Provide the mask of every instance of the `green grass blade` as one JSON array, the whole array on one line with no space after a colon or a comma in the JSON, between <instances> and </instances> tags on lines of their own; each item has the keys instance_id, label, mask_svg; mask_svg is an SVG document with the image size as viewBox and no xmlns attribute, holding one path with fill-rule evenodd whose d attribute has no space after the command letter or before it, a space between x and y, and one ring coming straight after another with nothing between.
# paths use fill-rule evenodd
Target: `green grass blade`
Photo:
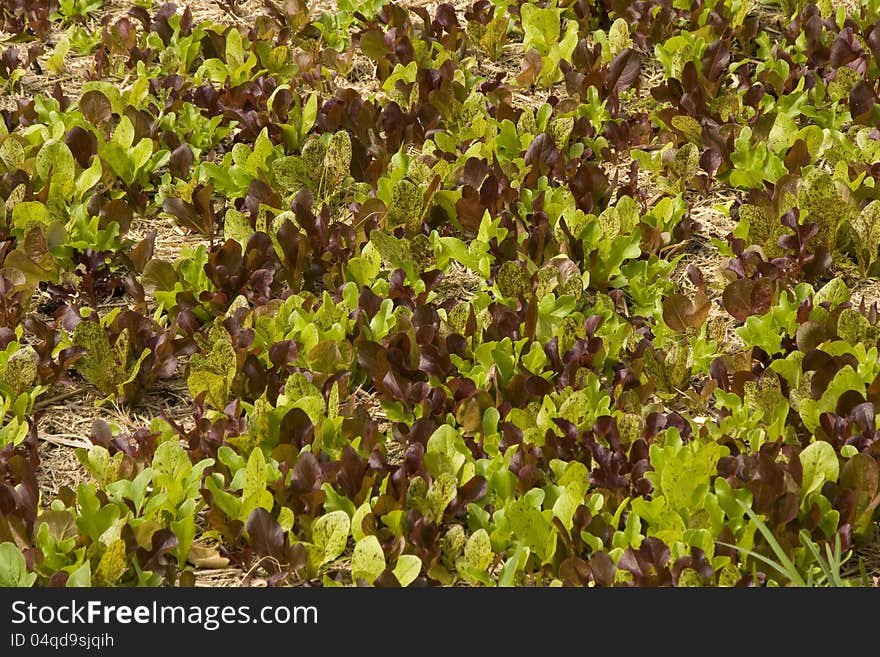
<instances>
[{"instance_id":1,"label":"green grass blade","mask_svg":"<svg viewBox=\"0 0 880 657\"><path fill-rule=\"evenodd\" d=\"M784 574L797 586L803 587L807 585L798 572L796 568L770 530L750 507L740 500L736 500L756 525L776 555L781 565L785 570L781 571Z\"/></svg>"},{"instance_id":2,"label":"green grass blade","mask_svg":"<svg viewBox=\"0 0 880 657\"><path fill-rule=\"evenodd\" d=\"M806 587L806 584L796 571L790 571L785 567L779 563L765 556L751 550L732 544L720 541L715 542L723 546L733 548L768 565L799 587Z\"/></svg>"}]
</instances>

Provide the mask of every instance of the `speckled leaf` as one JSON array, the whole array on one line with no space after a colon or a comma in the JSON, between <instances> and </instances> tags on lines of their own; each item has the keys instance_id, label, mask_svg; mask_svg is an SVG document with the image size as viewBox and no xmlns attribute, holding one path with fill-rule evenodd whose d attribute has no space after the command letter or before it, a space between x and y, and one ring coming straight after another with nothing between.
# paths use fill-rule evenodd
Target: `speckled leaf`
<instances>
[{"instance_id":1,"label":"speckled leaf","mask_svg":"<svg viewBox=\"0 0 880 657\"><path fill-rule=\"evenodd\" d=\"M686 568L679 574L677 587L699 587L703 586L702 578L697 571L691 568Z\"/></svg>"},{"instance_id":2,"label":"speckled leaf","mask_svg":"<svg viewBox=\"0 0 880 657\"><path fill-rule=\"evenodd\" d=\"M295 516L293 511L288 507L281 507L278 512L277 522L284 532L291 531L295 521Z\"/></svg>"},{"instance_id":3,"label":"speckled leaf","mask_svg":"<svg viewBox=\"0 0 880 657\"><path fill-rule=\"evenodd\" d=\"M481 528L472 534L468 539L464 549L464 559L467 564L479 570L486 570L492 562L494 556L489 535L486 530Z\"/></svg>"},{"instance_id":4,"label":"speckled leaf","mask_svg":"<svg viewBox=\"0 0 880 657\"><path fill-rule=\"evenodd\" d=\"M551 265L545 265L538 270L536 274L536 284L535 293L538 299L542 298L555 290L559 283L559 274L557 269Z\"/></svg>"},{"instance_id":5,"label":"speckled leaf","mask_svg":"<svg viewBox=\"0 0 880 657\"><path fill-rule=\"evenodd\" d=\"M520 263L513 261L505 261L498 270L496 282L501 293L505 298L527 300L527 296L530 292L530 284L529 277L525 269Z\"/></svg>"},{"instance_id":6,"label":"speckled leaf","mask_svg":"<svg viewBox=\"0 0 880 657\"><path fill-rule=\"evenodd\" d=\"M187 381L189 392L195 399L201 392L206 392L206 401L217 410L222 410L227 402L230 387L237 371L237 362L235 350L229 340L221 335L213 344L211 350L206 356L199 353L193 354L189 361L190 371Z\"/></svg>"},{"instance_id":7,"label":"speckled leaf","mask_svg":"<svg viewBox=\"0 0 880 657\"><path fill-rule=\"evenodd\" d=\"M579 271L575 274L571 274L566 276L560 275L560 281L557 289L558 295L570 295L575 297L575 299L580 299L584 291L584 285Z\"/></svg>"},{"instance_id":8,"label":"speckled leaf","mask_svg":"<svg viewBox=\"0 0 880 657\"><path fill-rule=\"evenodd\" d=\"M20 184L13 187L12 191L10 192L3 205L4 211L7 215L13 213L15 208L24 201L25 196L28 191L28 185Z\"/></svg>"},{"instance_id":9,"label":"speckled leaf","mask_svg":"<svg viewBox=\"0 0 880 657\"><path fill-rule=\"evenodd\" d=\"M31 345L26 345L12 354L3 367L0 379L12 387L17 395L30 389L36 381L37 377L38 355Z\"/></svg>"},{"instance_id":10,"label":"speckled leaf","mask_svg":"<svg viewBox=\"0 0 880 657\"><path fill-rule=\"evenodd\" d=\"M564 317L558 331L560 353L563 354L573 347L577 340L584 338L586 335L582 316L573 314Z\"/></svg>"},{"instance_id":11,"label":"speckled leaf","mask_svg":"<svg viewBox=\"0 0 880 657\"><path fill-rule=\"evenodd\" d=\"M225 439L241 454L249 454L269 435L270 429L269 413L273 409L264 396L255 400L253 409L247 419L247 433L237 436L230 436Z\"/></svg>"},{"instance_id":12,"label":"speckled leaf","mask_svg":"<svg viewBox=\"0 0 880 657\"><path fill-rule=\"evenodd\" d=\"M115 584L125 573L128 569L126 557L126 545L124 540L120 538L112 542L107 548L101 558L94 575L95 584L99 585L110 586Z\"/></svg>"},{"instance_id":13,"label":"speckled leaf","mask_svg":"<svg viewBox=\"0 0 880 657\"><path fill-rule=\"evenodd\" d=\"M744 391L743 400L745 407L752 413L761 412L765 422L769 422L774 410L785 398L782 394L779 380L773 373L766 373L756 381L748 381L743 384Z\"/></svg>"},{"instance_id":14,"label":"speckled leaf","mask_svg":"<svg viewBox=\"0 0 880 657\"><path fill-rule=\"evenodd\" d=\"M444 557L448 563L454 563L466 545L467 537L463 527L457 524L453 524L446 532L440 542L441 550Z\"/></svg>"},{"instance_id":15,"label":"speckled leaf","mask_svg":"<svg viewBox=\"0 0 880 657\"><path fill-rule=\"evenodd\" d=\"M340 382L337 380L331 388L327 403L327 417L331 419L337 418L340 414Z\"/></svg>"},{"instance_id":16,"label":"speckled leaf","mask_svg":"<svg viewBox=\"0 0 880 657\"><path fill-rule=\"evenodd\" d=\"M329 185L331 191L335 191L349 173L352 155L352 145L350 135L345 131L339 131L333 134L325 156L325 168L326 172L325 187Z\"/></svg>"},{"instance_id":17,"label":"speckled leaf","mask_svg":"<svg viewBox=\"0 0 880 657\"><path fill-rule=\"evenodd\" d=\"M320 561L314 565L315 569L339 557L345 549L351 525L350 519L346 511L338 510L325 514L317 519L312 528L312 543L321 550Z\"/></svg>"},{"instance_id":18,"label":"speckled leaf","mask_svg":"<svg viewBox=\"0 0 880 657\"><path fill-rule=\"evenodd\" d=\"M245 476L242 492L243 499L255 497L265 490L267 485L266 477L267 467L263 453L261 449L256 449L251 452L248 458L246 467Z\"/></svg>"},{"instance_id":19,"label":"speckled leaf","mask_svg":"<svg viewBox=\"0 0 880 657\"><path fill-rule=\"evenodd\" d=\"M668 392L670 387L665 364L660 355L654 348L647 348L644 353L644 366L645 372L651 381L662 391Z\"/></svg>"},{"instance_id":20,"label":"speckled leaf","mask_svg":"<svg viewBox=\"0 0 880 657\"><path fill-rule=\"evenodd\" d=\"M405 499L405 509L410 510L415 509L425 513L426 505L426 499L428 491L428 485L426 480L422 477L417 475L410 480Z\"/></svg>"},{"instance_id":21,"label":"speckled leaf","mask_svg":"<svg viewBox=\"0 0 880 657\"><path fill-rule=\"evenodd\" d=\"M285 192L292 193L298 193L302 188L307 188L313 191L315 186L313 177L316 170L309 168L308 164L300 157L294 156L289 156L274 160L272 164L272 172L279 185Z\"/></svg>"},{"instance_id":22,"label":"speckled leaf","mask_svg":"<svg viewBox=\"0 0 880 657\"><path fill-rule=\"evenodd\" d=\"M561 117L550 122L547 132L553 141L557 149L562 151L567 147L569 139L574 127L574 117Z\"/></svg>"},{"instance_id":23,"label":"speckled leaf","mask_svg":"<svg viewBox=\"0 0 880 657\"><path fill-rule=\"evenodd\" d=\"M616 416L618 433L623 444L629 444L636 441L642 434L644 427L644 421L641 416L634 413L626 413Z\"/></svg>"},{"instance_id":24,"label":"speckled leaf","mask_svg":"<svg viewBox=\"0 0 880 657\"><path fill-rule=\"evenodd\" d=\"M417 233L410 241L410 254L413 261L420 270L425 271L434 268L436 261L436 257L433 246L429 237L423 233Z\"/></svg>"},{"instance_id":25,"label":"speckled leaf","mask_svg":"<svg viewBox=\"0 0 880 657\"><path fill-rule=\"evenodd\" d=\"M306 171L311 172L321 172L324 167L325 158L327 154L327 146L318 138L312 135L304 144L301 150L301 157Z\"/></svg>"},{"instance_id":26,"label":"speckled leaf","mask_svg":"<svg viewBox=\"0 0 880 657\"><path fill-rule=\"evenodd\" d=\"M375 230L370 233L370 242L379 253L384 260L394 266L405 261L410 257L409 240L400 240L379 230Z\"/></svg>"},{"instance_id":27,"label":"speckled leaf","mask_svg":"<svg viewBox=\"0 0 880 657\"><path fill-rule=\"evenodd\" d=\"M609 206L599 215L598 219L602 228L602 235L605 240L610 240L621 234L621 223L616 206Z\"/></svg>"},{"instance_id":28,"label":"speckled leaf","mask_svg":"<svg viewBox=\"0 0 880 657\"><path fill-rule=\"evenodd\" d=\"M689 356L689 349L687 345L677 342L672 344L667 353L665 358L666 374L668 382L672 387L679 388L684 387L690 375L690 368L688 364Z\"/></svg>"},{"instance_id":29,"label":"speckled leaf","mask_svg":"<svg viewBox=\"0 0 880 657\"><path fill-rule=\"evenodd\" d=\"M320 390L300 372L294 372L288 379L285 385L285 396L292 400L297 400L302 398L315 396L320 397Z\"/></svg>"},{"instance_id":30,"label":"speckled leaf","mask_svg":"<svg viewBox=\"0 0 880 657\"><path fill-rule=\"evenodd\" d=\"M36 157L35 164L36 171L42 180L51 183L50 193L56 193L66 198L73 191L75 182L75 162L69 147L61 140L51 139L44 143Z\"/></svg>"},{"instance_id":31,"label":"speckled leaf","mask_svg":"<svg viewBox=\"0 0 880 657\"><path fill-rule=\"evenodd\" d=\"M420 159L414 159L409 162L406 170L407 174L407 177L418 184L427 184L433 176L434 171L426 162Z\"/></svg>"},{"instance_id":32,"label":"speckled leaf","mask_svg":"<svg viewBox=\"0 0 880 657\"><path fill-rule=\"evenodd\" d=\"M227 210L224 219L224 240L232 239L238 242L244 249L248 240L253 233L253 230L247 218L243 213L231 208Z\"/></svg>"},{"instance_id":33,"label":"speckled leaf","mask_svg":"<svg viewBox=\"0 0 880 657\"><path fill-rule=\"evenodd\" d=\"M556 544L556 533L549 518L550 512L543 512L534 504L531 496L527 495L510 504L506 509L505 514L515 538L528 547L538 555L542 562L547 562L555 552Z\"/></svg>"},{"instance_id":34,"label":"speckled leaf","mask_svg":"<svg viewBox=\"0 0 880 657\"><path fill-rule=\"evenodd\" d=\"M534 112L530 108L526 108L522 112L517 122L517 131L520 136L532 135L536 135L538 131Z\"/></svg>"},{"instance_id":35,"label":"speckled leaf","mask_svg":"<svg viewBox=\"0 0 880 657\"><path fill-rule=\"evenodd\" d=\"M876 260L880 243L880 200L874 200L864 207L860 213L852 220L851 226L855 238L854 243L860 269L863 276L867 276L869 271Z\"/></svg>"},{"instance_id":36,"label":"speckled leaf","mask_svg":"<svg viewBox=\"0 0 880 657\"><path fill-rule=\"evenodd\" d=\"M493 60L497 60L502 55L502 48L506 40L509 24L509 19L506 12L496 12L495 17L484 27L482 32L479 36L479 41L480 47L488 53ZM470 25L477 22L476 21L470 23L468 28L470 31Z\"/></svg>"},{"instance_id":37,"label":"speckled leaf","mask_svg":"<svg viewBox=\"0 0 880 657\"><path fill-rule=\"evenodd\" d=\"M113 357L117 368L124 370L128 360L130 340L127 327L120 332L112 346Z\"/></svg>"},{"instance_id":38,"label":"speckled leaf","mask_svg":"<svg viewBox=\"0 0 880 657\"><path fill-rule=\"evenodd\" d=\"M572 295L578 300L583 293L583 283L581 271L576 263L564 255L559 255L551 259L544 267L551 267L556 271L555 275L557 279L556 290L557 295ZM622 205L626 205L625 201L621 201Z\"/></svg>"},{"instance_id":39,"label":"speckled leaf","mask_svg":"<svg viewBox=\"0 0 880 657\"><path fill-rule=\"evenodd\" d=\"M629 32L629 23L623 18L617 18L612 24L608 31L608 42L610 49L610 53L612 57L618 54L623 50L632 46L632 39Z\"/></svg>"},{"instance_id":40,"label":"speckled leaf","mask_svg":"<svg viewBox=\"0 0 880 657\"><path fill-rule=\"evenodd\" d=\"M671 120L672 126L682 134L687 141L698 145L702 143L702 128L698 121L692 117L687 115L676 115Z\"/></svg>"},{"instance_id":41,"label":"speckled leaf","mask_svg":"<svg viewBox=\"0 0 880 657\"><path fill-rule=\"evenodd\" d=\"M465 335L467 322L471 312L471 305L468 303L459 303L452 307L447 314L447 322L453 332L461 335Z\"/></svg>"},{"instance_id":42,"label":"speckled leaf","mask_svg":"<svg viewBox=\"0 0 880 657\"><path fill-rule=\"evenodd\" d=\"M837 455L833 446L829 443L822 441L816 441L800 452L799 457L802 467L802 499L813 492L821 489L825 482L836 482L839 475L840 467Z\"/></svg>"},{"instance_id":43,"label":"speckled leaf","mask_svg":"<svg viewBox=\"0 0 880 657\"><path fill-rule=\"evenodd\" d=\"M423 204L422 190L410 180L402 179L395 183L392 190L392 197L387 217L390 226L404 225L413 226L420 216Z\"/></svg>"},{"instance_id":44,"label":"speckled leaf","mask_svg":"<svg viewBox=\"0 0 880 657\"><path fill-rule=\"evenodd\" d=\"M718 575L718 587L733 587L741 580L742 576L738 568L732 564L726 564L720 571Z\"/></svg>"},{"instance_id":45,"label":"speckled leaf","mask_svg":"<svg viewBox=\"0 0 880 657\"><path fill-rule=\"evenodd\" d=\"M0 145L0 160L8 171L15 171L23 166L25 158L25 153L24 148L17 136L7 135Z\"/></svg>"},{"instance_id":46,"label":"speckled leaf","mask_svg":"<svg viewBox=\"0 0 880 657\"><path fill-rule=\"evenodd\" d=\"M356 583L360 580L364 580L369 586L385 570L386 562L383 550L376 536L371 535L365 537L356 543L352 556L351 567L352 580Z\"/></svg>"},{"instance_id":47,"label":"speckled leaf","mask_svg":"<svg viewBox=\"0 0 880 657\"><path fill-rule=\"evenodd\" d=\"M689 142L685 144L678 150L669 166L670 175L673 181L679 182L682 190L688 184L699 171L700 150L695 144Z\"/></svg>"},{"instance_id":48,"label":"speckled leaf","mask_svg":"<svg viewBox=\"0 0 880 657\"><path fill-rule=\"evenodd\" d=\"M109 340L103 328L99 323L90 321L81 321L75 328L72 341L75 346L83 347L87 352L75 363L76 370L88 381L94 385L105 394L109 394L115 391L117 382L118 370Z\"/></svg>"},{"instance_id":49,"label":"speckled leaf","mask_svg":"<svg viewBox=\"0 0 880 657\"><path fill-rule=\"evenodd\" d=\"M816 168L810 172L800 185L797 199L803 221L815 222L818 226L819 231L815 239L815 244L825 246L833 253L837 242L837 231L842 222L849 221L849 207L844 201L836 187L834 180L830 174Z\"/></svg>"},{"instance_id":50,"label":"speckled leaf","mask_svg":"<svg viewBox=\"0 0 880 657\"><path fill-rule=\"evenodd\" d=\"M436 522L440 522L446 509L451 502L455 499L457 491L457 483L454 475L448 472L442 472L439 476L434 479L427 492L426 499L426 509L429 520Z\"/></svg>"},{"instance_id":51,"label":"speckled leaf","mask_svg":"<svg viewBox=\"0 0 880 657\"><path fill-rule=\"evenodd\" d=\"M330 374L344 370L350 366L354 358L354 351L351 343L345 341L331 340L321 340L308 352L307 361L312 369L319 372Z\"/></svg>"},{"instance_id":52,"label":"speckled leaf","mask_svg":"<svg viewBox=\"0 0 880 657\"><path fill-rule=\"evenodd\" d=\"M862 342L868 347L875 346L880 335L880 327L871 325L865 316L857 310L853 308L847 308L840 312L838 319L837 332L840 337L847 342L853 345Z\"/></svg>"},{"instance_id":53,"label":"speckled leaf","mask_svg":"<svg viewBox=\"0 0 880 657\"><path fill-rule=\"evenodd\" d=\"M862 78L857 71L846 66L836 67L834 79L829 82L827 86L828 94L833 101L848 100L853 89Z\"/></svg>"}]
</instances>

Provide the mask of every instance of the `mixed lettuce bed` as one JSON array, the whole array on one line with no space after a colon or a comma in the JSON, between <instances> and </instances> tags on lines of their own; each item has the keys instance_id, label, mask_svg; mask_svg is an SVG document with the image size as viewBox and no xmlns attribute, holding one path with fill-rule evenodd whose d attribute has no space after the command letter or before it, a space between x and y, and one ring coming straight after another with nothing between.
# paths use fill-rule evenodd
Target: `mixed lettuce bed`
<instances>
[{"instance_id":1,"label":"mixed lettuce bed","mask_svg":"<svg viewBox=\"0 0 880 657\"><path fill-rule=\"evenodd\" d=\"M869 580L852 551L873 540L880 493L878 310L864 291L880 270L880 104L880 1L864 0L856 12L830 2L727 0L482 0L427 8L380 0L338 2L335 11L310 8L304 0L226 3L227 21L196 20L191 8L140 0L120 6L95 0L0 0L0 84L6 97L0 133L0 585L188 585L194 582L198 551L212 550L233 568L265 575L271 585L674 586L861 585ZM91 480L41 496L39 484L40 398L73 385L87 387L97 402L135 411L167 380L184 382L192 404L186 422L161 414L131 433L97 419L77 456ZM175 234L161 224L204 238L165 258ZM73 69L82 87L67 88Z\"/></svg>"}]
</instances>

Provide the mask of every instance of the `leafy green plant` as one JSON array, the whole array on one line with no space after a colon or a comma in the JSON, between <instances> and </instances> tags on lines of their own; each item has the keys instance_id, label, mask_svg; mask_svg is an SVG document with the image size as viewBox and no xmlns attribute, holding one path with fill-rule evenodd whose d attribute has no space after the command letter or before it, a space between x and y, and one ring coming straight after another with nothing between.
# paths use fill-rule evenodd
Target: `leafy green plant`
<instances>
[{"instance_id":1,"label":"leafy green plant","mask_svg":"<svg viewBox=\"0 0 880 657\"><path fill-rule=\"evenodd\" d=\"M28 418L33 411L37 398L47 390L48 386L38 385L38 356L34 349L29 346L20 346L18 342L12 340L4 352L0 352L0 419L2 423L0 430L0 447L8 444L17 445L25 439L29 429Z\"/></svg>"},{"instance_id":2,"label":"leafy green plant","mask_svg":"<svg viewBox=\"0 0 880 657\"><path fill-rule=\"evenodd\" d=\"M98 152L101 158L114 173L127 185L132 185L137 182L142 185L147 184L152 171L163 163L170 155L166 152L159 152L154 154L154 146L153 141L145 137L136 141L134 127L128 117L123 116L117 125L110 140L99 142Z\"/></svg>"},{"instance_id":3,"label":"leafy green plant","mask_svg":"<svg viewBox=\"0 0 880 657\"><path fill-rule=\"evenodd\" d=\"M344 184L349 175L352 154L351 138L347 132L341 130L325 139L312 137L303 142L301 156L290 156L274 160L272 164L272 172L280 190L284 193L286 198L292 198L304 188L309 189L320 202L328 202L345 190Z\"/></svg>"},{"instance_id":4,"label":"leafy green plant","mask_svg":"<svg viewBox=\"0 0 880 657\"><path fill-rule=\"evenodd\" d=\"M339 52L345 51L350 42L350 34L353 28L359 21L355 14L359 13L368 20L373 19L387 2L387 0L369 0L358 2L351 0L341 0L337 3L335 12L322 11L319 18L311 24L320 32L322 38L330 47Z\"/></svg>"},{"instance_id":5,"label":"leafy green plant","mask_svg":"<svg viewBox=\"0 0 880 657\"><path fill-rule=\"evenodd\" d=\"M81 20L88 19L90 15L102 8L103 4L103 0L58 0L57 17L61 17L64 21Z\"/></svg>"},{"instance_id":6,"label":"leafy green plant","mask_svg":"<svg viewBox=\"0 0 880 657\"><path fill-rule=\"evenodd\" d=\"M258 56L247 48L242 35L237 28L231 27L225 33L225 48L222 59L218 57L206 59L195 72L194 77L197 82L206 79L219 84L228 80L231 85L237 86L249 80L258 64Z\"/></svg>"},{"instance_id":7,"label":"leafy green plant","mask_svg":"<svg viewBox=\"0 0 880 657\"><path fill-rule=\"evenodd\" d=\"M29 587L33 585L37 578L36 574L28 571L24 557L16 545L10 542L0 543L0 587Z\"/></svg>"},{"instance_id":8,"label":"leafy green plant","mask_svg":"<svg viewBox=\"0 0 880 657\"><path fill-rule=\"evenodd\" d=\"M212 346L206 354L197 353L192 356L189 363L189 374L187 378L187 386L194 399L204 394L206 403L218 410L222 410L226 406L231 386L237 372L237 360L235 351L225 330L216 325L211 332L209 339Z\"/></svg>"},{"instance_id":9,"label":"leafy green plant","mask_svg":"<svg viewBox=\"0 0 880 657\"><path fill-rule=\"evenodd\" d=\"M730 156L734 167L731 171L729 177L730 184L735 187L752 188L762 186L764 181L775 183L786 171L782 159L772 152L766 144L762 142L753 143L751 128L743 127L735 141L735 150Z\"/></svg>"},{"instance_id":10,"label":"leafy green plant","mask_svg":"<svg viewBox=\"0 0 880 657\"><path fill-rule=\"evenodd\" d=\"M874 247L878 242L878 231L880 231L880 201L871 201L871 202L862 209L860 213L851 220L851 227L854 234L856 253L860 270L863 276L868 275L877 259L877 251Z\"/></svg>"},{"instance_id":11,"label":"leafy green plant","mask_svg":"<svg viewBox=\"0 0 880 657\"><path fill-rule=\"evenodd\" d=\"M563 18L564 9L555 7L555 2L546 8L529 3L522 5L521 12L523 35L523 47L526 52L533 51L537 54L537 82L544 87L549 87L563 78L558 64L562 60L570 60L578 39L577 23Z\"/></svg>"}]
</instances>

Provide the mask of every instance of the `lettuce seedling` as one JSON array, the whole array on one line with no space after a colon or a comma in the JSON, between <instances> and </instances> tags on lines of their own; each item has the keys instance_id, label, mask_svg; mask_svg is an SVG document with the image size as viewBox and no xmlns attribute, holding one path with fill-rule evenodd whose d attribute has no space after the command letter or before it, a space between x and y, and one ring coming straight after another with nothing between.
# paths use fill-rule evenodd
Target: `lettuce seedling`
<instances>
[{"instance_id":1,"label":"lettuce seedling","mask_svg":"<svg viewBox=\"0 0 880 657\"><path fill-rule=\"evenodd\" d=\"M773 184L787 172L782 159L771 150L765 142L752 143L752 129L744 126L735 140L735 151L731 153L730 157L734 167L729 174L729 181L732 186L746 188L762 188L765 180Z\"/></svg>"},{"instance_id":2,"label":"lettuce seedling","mask_svg":"<svg viewBox=\"0 0 880 657\"><path fill-rule=\"evenodd\" d=\"M83 321L74 329L73 345L84 348L85 352L75 368L87 380L106 394L111 393L122 394L122 385L130 379L131 372L128 361L128 343L127 334L118 336L120 341L118 347L111 344L101 323L96 321Z\"/></svg>"},{"instance_id":3,"label":"lettuce seedling","mask_svg":"<svg viewBox=\"0 0 880 657\"><path fill-rule=\"evenodd\" d=\"M229 393L238 370L236 352L225 329L221 326L215 324L209 332L209 342L212 346L206 354L196 353L189 360L189 373L187 377L187 386L193 399L204 393L206 403L217 410L223 410L227 404Z\"/></svg>"},{"instance_id":4,"label":"lettuce seedling","mask_svg":"<svg viewBox=\"0 0 880 657\"><path fill-rule=\"evenodd\" d=\"M17 545L11 542L0 543L0 587L23 587L28 588L34 585L37 578L37 574L29 571L26 564L25 558Z\"/></svg>"},{"instance_id":5,"label":"lettuce seedling","mask_svg":"<svg viewBox=\"0 0 880 657\"><path fill-rule=\"evenodd\" d=\"M314 136L308 138L303 145L300 156L289 156L277 159L273 162L271 167L274 178L286 198L292 199L304 188L310 190L318 202L327 203L339 196L345 189L344 183L349 174L352 155L352 141L347 131L340 131L322 138Z\"/></svg>"},{"instance_id":6,"label":"lettuce seedling","mask_svg":"<svg viewBox=\"0 0 880 657\"><path fill-rule=\"evenodd\" d=\"M854 239L854 248L862 276L867 277L872 270L878 257L878 244L880 244L880 200L873 200L864 207L858 215L854 215L850 220L850 226Z\"/></svg>"},{"instance_id":7,"label":"lettuce seedling","mask_svg":"<svg viewBox=\"0 0 880 657\"><path fill-rule=\"evenodd\" d=\"M492 6L487 3L475 3L465 13L468 37L484 52L489 56L492 61L498 61L501 55L508 36L510 21L508 14L500 7Z\"/></svg>"},{"instance_id":8,"label":"lettuce seedling","mask_svg":"<svg viewBox=\"0 0 880 657\"><path fill-rule=\"evenodd\" d=\"M225 50L223 59L216 57L206 59L195 72L193 78L196 85L201 84L205 78L217 84L222 84L228 81L233 88L250 80L259 62L256 53L245 49L245 44L241 34L236 27L229 27L225 33Z\"/></svg>"},{"instance_id":9,"label":"lettuce seedling","mask_svg":"<svg viewBox=\"0 0 880 657\"><path fill-rule=\"evenodd\" d=\"M48 386L38 385L38 356L33 347L26 345L22 346L18 341L12 340L0 354L0 421L3 425L0 429L0 447L9 444L16 445L25 440L29 429L28 418L33 411L34 405L38 397L47 390Z\"/></svg>"},{"instance_id":10,"label":"lettuce seedling","mask_svg":"<svg viewBox=\"0 0 880 657\"><path fill-rule=\"evenodd\" d=\"M144 184L148 181L154 170L164 164L163 159L167 160L170 154L166 151L159 160L153 161L154 145L151 139L144 137L135 143L135 129L128 116L123 116L119 121L111 139L106 141L100 141L98 149L99 155L110 168L125 184L130 186L137 182Z\"/></svg>"},{"instance_id":11,"label":"lettuce seedling","mask_svg":"<svg viewBox=\"0 0 880 657\"><path fill-rule=\"evenodd\" d=\"M520 9L524 36L523 41L524 52L534 51L538 56L536 61L538 70L536 81L543 87L549 87L561 80L563 76L559 65L562 60L570 61L578 40L578 27L577 22L561 18L565 10L555 7L555 2L550 6L542 8L532 4L524 4ZM563 21L565 29L563 33Z\"/></svg>"}]
</instances>

